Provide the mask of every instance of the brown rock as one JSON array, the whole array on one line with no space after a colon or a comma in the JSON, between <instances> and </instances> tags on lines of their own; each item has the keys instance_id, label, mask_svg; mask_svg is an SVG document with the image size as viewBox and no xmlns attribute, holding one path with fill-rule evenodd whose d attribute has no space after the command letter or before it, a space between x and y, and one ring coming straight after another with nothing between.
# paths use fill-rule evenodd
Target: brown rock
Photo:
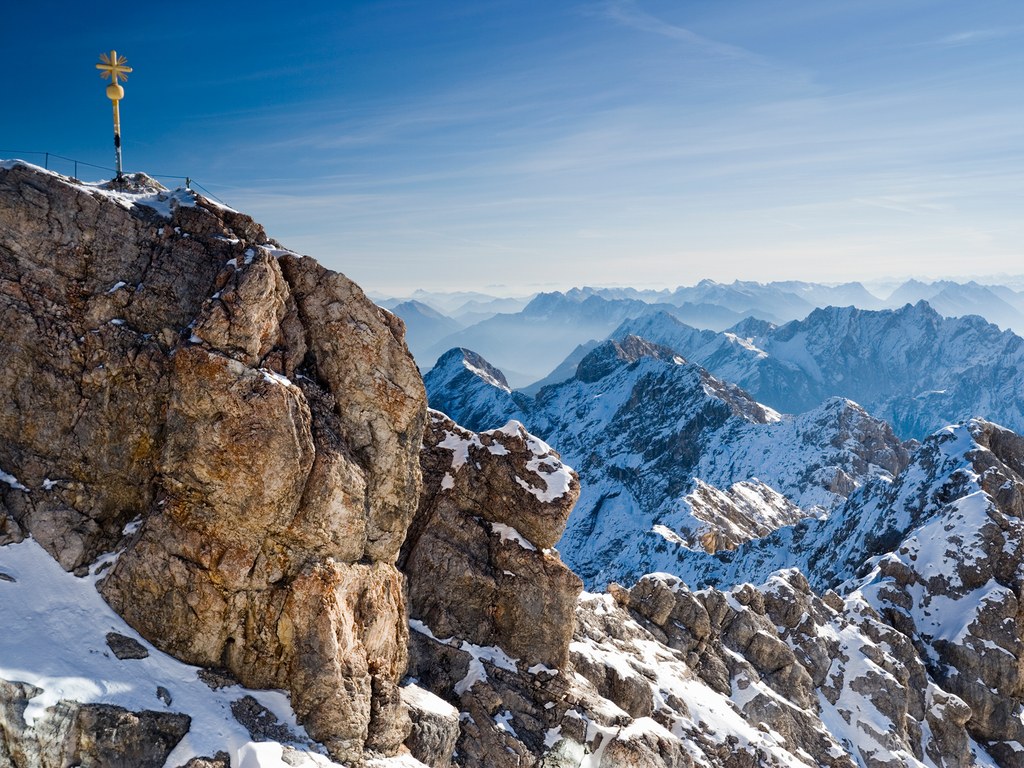
<instances>
[{"instance_id":1,"label":"brown rock","mask_svg":"<svg viewBox=\"0 0 1024 768\"><path fill-rule=\"evenodd\" d=\"M406 666L407 631L401 576L392 564L419 501L419 450L425 416L425 394L398 320L375 306L346 278L278 248L251 219L196 198L176 197L169 219L144 204L126 205L50 174L19 166L0 170L0 350L6 362L0 374L0 468L18 479L0 489L7 514L0 537L34 536L70 571L116 546L128 521L142 520L102 585L103 595L148 641L190 663L222 668L245 685L288 689L300 720L341 759L357 761L367 747L384 753L399 750L409 727L395 687ZM138 178L138 193L159 194L159 186Z\"/></svg>"},{"instance_id":2,"label":"brown rock","mask_svg":"<svg viewBox=\"0 0 1024 768\"><path fill-rule=\"evenodd\" d=\"M392 561L398 553L416 508L409 501L418 497L420 481L419 452L425 417L425 393L421 377L405 346L403 321L371 303L359 288L341 274L330 272L311 259L285 255L278 260L296 303L308 346L315 359L315 377L336 397L336 412L347 437L352 454L366 471L368 516L366 554L375 560Z\"/></svg>"},{"instance_id":3,"label":"brown rock","mask_svg":"<svg viewBox=\"0 0 1024 768\"><path fill-rule=\"evenodd\" d=\"M572 615L582 583L552 552L543 551L517 526L521 525L544 543L558 538L557 520L563 524L578 492L578 480L566 485L567 490L548 503L537 497L529 481L516 482L534 474L530 462L548 467L540 472L566 472L555 456L545 451L540 458L529 448L532 439L518 428L508 433L496 431L479 436L463 430L438 412L432 412L423 442L424 489L417 517L399 562L409 581L410 616L423 621L437 637L456 637L481 646L498 646L528 667L538 663L555 668L565 664L572 632Z\"/></svg>"}]
</instances>

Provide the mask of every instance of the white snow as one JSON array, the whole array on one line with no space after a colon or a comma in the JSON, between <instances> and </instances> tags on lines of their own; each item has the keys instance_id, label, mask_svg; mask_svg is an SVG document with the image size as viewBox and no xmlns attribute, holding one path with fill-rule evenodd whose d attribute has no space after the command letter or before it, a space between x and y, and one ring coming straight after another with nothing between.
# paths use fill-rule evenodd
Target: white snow
<instances>
[{"instance_id":1,"label":"white snow","mask_svg":"<svg viewBox=\"0 0 1024 768\"><path fill-rule=\"evenodd\" d=\"M295 385L288 378L270 369L260 368L259 370L265 381L287 387L292 387Z\"/></svg>"},{"instance_id":2,"label":"white snow","mask_svg":"<svg viewBox=\"0 0 1024 768\"><path fill-rule=\"evenodd\" d=\"M549 503L565 495L570 490L573 474L572 469L560 461L552 448L539 438L523 430L527 444L533 456L527 463L527 468L545 483L543 490L528 484L522 478L516 477L516 482L542 502ZM511 422L504 429L518 422Z\"/></svg>"},{"instance_id":3,"label":"white snow","mask_svg":"<svg viewBox=\"0 0 1024 768\"><path fill-rule=\"evenodd\" d=\"M143 206L151 209L161 217L170 219L175 208L181 206L192 207L196 205L195 193L188 189L164 190L137 194L129 192L101 188L109 181L93 182L81 182L21 160L8 160L0 162L0 168L8 170L20 165L30 168L35 172L57 178L69 185L85 191L94 196L104 198L126 209L130 209L136 206Z\"/></svg>"},{"instance_id":4,"label":"white snow","mask_svg":"<svg viewBox=\"0 0 1024 768\"><path fill-rule=\"evenodd\" d=\"M499 534L502 541L510 541L515 543L524 549L531 551L537 551L536 547L514 528L506 524L492 522L490 523L492 531Z\"/></svg>"},{"instance_id":5,"label":"white snow","mask_svg":"<svg viewBox=\"0 0 1024 768\"><path fill-rule=\"evenodd\" d=\"M469 654L471 658L468 671L465 677L454 686L455 694L460 695L471 689L477 681L487 680L487 675L483 662L487 662L497 667L513 672L517 671L517 660L510 657L500 648L496 646L481 646L454 638L441 639L436 636L424 622L410 618L409 625L412 630L424 635L437 642L457 648Z\"/></svg>"},{"instance_id":6,"label":"white snow","mask_svg":"<svg viewBox=\"0 0 1024 768\"><path fill-rule=\"evenodd\" d=\"M560 725L546 731L545 736L544 745L546 749L549 749L555 745L561 738L561 734L562 730Z\"/></svg>"},{"instance_id":7,"label":"white snow","mask_svg":"<svg viewBox=\"0 0 1024 768\"><path fill-rule=\"evenodd\" d=\"M402 699L420 710L432 713L442 717L455 718L459 713L458 709L440 697L416 685L411 684L403 686L400 690Z\"/></svg>"},{"instance_id":8,"label":"white snow","mask_svg":"<svg viewBox=\"0 0 1024 768\"><path fill-rule=\"evenodd\" d=\"M0 469L0 482L3 482L15 490L19 490L25 492L30 492L28 488L18 481L16 477Z\"/></svg>"},{"instance_id":9,"label":"white snow","mask_svg":"<svg viewBox=\"0 0 1024 768\"><path fill-rule=\"evenodd\" d=\"M494 715L494 721L497 728L510 734L513 738L519 738L512 724L512 714L509 710L505 710Z\"/></svg>"},{"instance_id":10,"label":"white snow","mask_svg":"<svg viewBox=\"0 0 1024 768\"><path fill-rule=\"evenodd\" d=\"M105 603L96 590L96 574L80 579L64 571L35 541L28 539L20 543L0 547L0 569L15 579L11 582L0 580L0 610L4 617L0 641L0 678L27 683L42 689L25 710L25 723L32 724L63 697L85 703L105 703L137 710L184 712L192 717L193 727L167 759L167 766L179 766L195 755L210 755L221 749L228 751L235 767L285 768L279 743L255 743L230 712L230 703L248 694L254 697L294 733L301 742L294 745L314 766L337 766L322 755L310 750L308 737L297 723L286 694L276 691L249 690L236 685L213 691L197 677L198 668L183 663L157 650L140 636ZM105 635L112 631L135 639L149 650L149 658L119 661L106 645ZM156 696L157 686L165 687L173 699L169 707Z\"/></svg>"},{"instance_id":11,"label":"white snow","mask_svg":"<svg viewBox=\"0 0 1024 768\"><path fill-rule=\"evenodd\" d=\"M452 470L457 471L468 461L469 450L470 446L483 447L477 436L473 433L465 432L461 435L455 432L447 432L444 440L438 443L438 447L444 448L452 451Z\"/></svg>"}]
</instances>

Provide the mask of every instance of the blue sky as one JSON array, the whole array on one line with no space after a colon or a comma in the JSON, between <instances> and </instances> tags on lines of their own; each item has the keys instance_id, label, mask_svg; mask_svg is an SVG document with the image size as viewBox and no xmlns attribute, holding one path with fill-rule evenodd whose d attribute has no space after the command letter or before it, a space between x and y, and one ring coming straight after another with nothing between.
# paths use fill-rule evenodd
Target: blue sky
<instances>
[{"instance_id":1,"label":"blue sky","mask_svg":"<svg viewBox=\"0 0 1024 768\"><path fill-rule=\"evenodd\" d=\"M710 279L874 280L885 276L950 276L1024 272L1024 3L923 0L747 0L550 2L395 0L376 2L122 4L100 13L73 3L8 4L4 16L8 95L0 126L0 149L48 151L110 166L110 107L94 64L99 53L115 47L134 67L122 106L125 169L193 177L228 204L255 215L278 240L385 294L420 288L522 291L590 284L668 287Z\"/></svg>"}]
</instances>

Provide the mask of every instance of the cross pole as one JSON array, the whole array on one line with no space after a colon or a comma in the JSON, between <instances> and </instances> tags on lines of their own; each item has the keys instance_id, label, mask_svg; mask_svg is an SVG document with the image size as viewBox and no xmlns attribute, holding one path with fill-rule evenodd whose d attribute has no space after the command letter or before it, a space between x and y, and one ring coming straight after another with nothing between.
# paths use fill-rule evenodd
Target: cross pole
<instances>
[{"instance_id":1,"label":"cross pole","mask_svg":"<svg viewBox=\"0 0 1024 768\"><path fill-rule=\"evenodd\" d=\"M120 127L119 102L124 96L124 90L118 81L127 81L127 73L133 72L132 68L126 65L126 58L118 55L115 50L111 50L109 54L100 54L100 62L94 66L101 71L101 77L111 81L106 90L106 94L113 104L114 142L116 161L116 181L121 182L123 178Z\"/></svg>"}]
</instances>

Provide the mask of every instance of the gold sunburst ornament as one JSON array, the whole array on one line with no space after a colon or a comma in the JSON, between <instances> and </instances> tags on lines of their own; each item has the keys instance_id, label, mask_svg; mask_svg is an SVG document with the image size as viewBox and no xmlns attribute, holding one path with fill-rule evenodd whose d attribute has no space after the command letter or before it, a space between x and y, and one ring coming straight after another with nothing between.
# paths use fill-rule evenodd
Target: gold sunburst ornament
<instances>
[{"instance_id":1,"label":"gold sunburst ornament","mask_svg":"<svg viewBox=\"0 0 1024 768\"><path fill-rule=\"evenodd\" d=\"M118 81L126 81L128 73L132 72L132 68L127 65L127 59L123 56L119 56L115 50L111 50L109 54L100 54L100 62L94 66L101 71L101 77L111 81L106 90L106 94L113 104L114 140L116 163L117 181L122 181L122 160L120 130L119 102L124 96L124 89Z\"/></svg>"}]
</instances>

